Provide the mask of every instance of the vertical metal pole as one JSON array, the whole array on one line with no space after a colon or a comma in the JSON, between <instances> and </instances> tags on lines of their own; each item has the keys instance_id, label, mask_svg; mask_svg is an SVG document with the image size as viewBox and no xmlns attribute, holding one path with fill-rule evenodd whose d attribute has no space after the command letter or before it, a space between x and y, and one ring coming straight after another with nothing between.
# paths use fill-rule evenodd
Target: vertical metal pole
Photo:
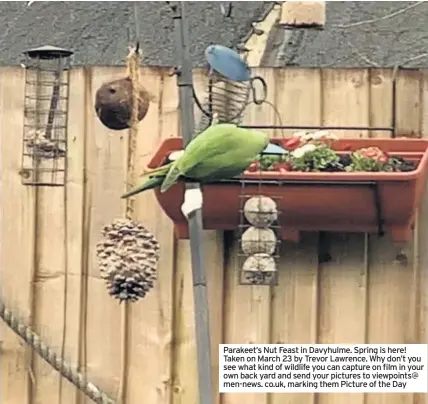
<instances>
[{"instance_id":1,"label":"vertical metal pole","mask_svg":"<svg viewBox=\"0 0 428 404\"><path fill-rule=\"evenodd\" d=\"M189 215L188 221L190 237L192 271L193 277L195 324L198 375L200 404L213 404L211 353L206 276L204 265L204 255L202 241L202 211L199 209ZM195 129L194 116L192 66L189 49L189 34L186 15L186 2L182 1L179 7L174 10L174 21L176 36L176 50L178 62L177 83L179 90L179 101L182 135L185 146L190 142L194 134ZM199 184L186 184L186 190L196 189L200 187Z\"/></svg>"}]
</instances>

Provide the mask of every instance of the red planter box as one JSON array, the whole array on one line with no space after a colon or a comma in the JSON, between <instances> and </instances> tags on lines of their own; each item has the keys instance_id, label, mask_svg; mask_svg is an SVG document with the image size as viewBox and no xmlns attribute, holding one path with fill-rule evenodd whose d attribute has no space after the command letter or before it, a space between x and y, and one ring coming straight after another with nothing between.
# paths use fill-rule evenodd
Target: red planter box
<instances>
[{"instance_id":1,"label":"red planter box","mask_svg":"<svg viewBox=\"0 0 428 404\"><path fill-rule=\"evenodd\" d=\"M377 233L382 230L391 234L395 242L400 243L408 241L411 237L415 211L419 205L424 191L428 164L428 140L400 138L398 139L345 139L334 142L333 149L340 153L345 153L365 147L375 146L390 154L418 162L417 169L410 172L348 173L344 172L320 173L295 172L283 173L273 172L251 173L241 176L241 179L259 182L246 185L244 191L246 195L256 195L260 194L276 198L280 212L280 225L283 239L298 240L300 231L325 231ZM242 209L242 185L238 182L203 184L203 224L205 229L236 230L240 223L240 209ZM188 238L188 230L187 221L181 211L185 191L184 183L180 182L162 195L156 188L156 197L161 207L174 223L177 238ZM182 149L182 138L170 138L163 142L149 164L149 168L155 168L161 165L170 153ZM272 143L280 145L288 139L282 138L272 139Z\"/></svg>"}]
</instances>

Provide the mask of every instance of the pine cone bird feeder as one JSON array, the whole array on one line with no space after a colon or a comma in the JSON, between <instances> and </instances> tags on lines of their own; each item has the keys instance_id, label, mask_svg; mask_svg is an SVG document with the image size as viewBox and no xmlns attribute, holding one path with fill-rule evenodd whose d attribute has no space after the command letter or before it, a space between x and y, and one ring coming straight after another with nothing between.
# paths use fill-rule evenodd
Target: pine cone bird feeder
<instances>
[{"instance_id":1,"label":"pine cone bird feeder","mask_svg":"<svg viewBox=\"0 0 428 404\"><path fill-rule=\"evenodd\" d=\"M105 83L97 90L95 100L95 109L98 117L104 126L112 130L118 130L129 129L132 124L132 111L133 85L130 76ZM149 108L150 102L153 99L147 90L140 84L137 89L138 93L138 121L143 120L147 113Z\"/></svg>"},{"instance_id":2,"label":"pine cone bird feeder","mask_svg":"<svg viewBox=\"0 0 428 404\"><path fill-rule=\"evenodd\" d=\"M156 271L159 258L159 243L151 233L141 224L131 220L121 219L117 219L112 224L105 226L102 232L103 237L97 244L97 258L101 276L105 281L110 295L115 298L121 301L129 301L134 302L144 297L154 286L156 279Z\"/></svg>"}]
</instances>

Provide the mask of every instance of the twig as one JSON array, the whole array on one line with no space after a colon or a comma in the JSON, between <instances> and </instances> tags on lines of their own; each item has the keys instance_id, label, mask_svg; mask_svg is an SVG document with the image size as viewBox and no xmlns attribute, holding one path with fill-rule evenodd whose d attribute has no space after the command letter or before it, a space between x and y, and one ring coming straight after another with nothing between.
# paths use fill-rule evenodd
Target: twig
<instances>
[{"instance_id":1,"label":"twig","mask_svg":"<svg viewBox=\"0 0 428 404\"><path fill-rule=\"evenodd\" d=\"M337 28L341 28L341 29L354 27L363 25L367 24L371 24L377 22L389 19L401 14L424 3L424 1L419 1L417 2L409 5L403 8L397 10L392 13L383 16L368 20L361 21L353 23L341 25L335 25L332 27Z\"/></svg>"}]
</instances>

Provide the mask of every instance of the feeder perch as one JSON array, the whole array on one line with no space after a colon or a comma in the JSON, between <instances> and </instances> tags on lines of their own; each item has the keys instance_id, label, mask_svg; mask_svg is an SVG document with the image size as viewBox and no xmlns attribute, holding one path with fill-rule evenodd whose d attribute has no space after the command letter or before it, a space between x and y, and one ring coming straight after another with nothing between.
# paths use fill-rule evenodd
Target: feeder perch
<instances>
[{"instance_id":1,"label":"feeder perch","mask_svg":"<svg viewBox=\"0 0 428 404\"><path fill-rule=\"evenodd\" d=\"M24 115L24 127L22 153L21 177L23 185L64 186L66 179L67 145L67 127L69 96L69 83L70 59L73 54L72 51L51 46L43 46L25 52L25 92Z\"/></svg>"}]
</instances>

